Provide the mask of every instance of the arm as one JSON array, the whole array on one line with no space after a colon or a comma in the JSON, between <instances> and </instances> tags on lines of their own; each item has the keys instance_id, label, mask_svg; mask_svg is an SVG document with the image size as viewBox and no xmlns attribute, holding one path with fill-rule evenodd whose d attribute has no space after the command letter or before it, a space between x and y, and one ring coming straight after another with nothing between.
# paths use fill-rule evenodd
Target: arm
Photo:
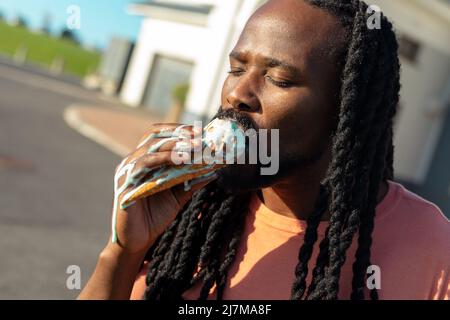
<instances>
[{"instance_id":1,"label":"arm","mask_svg":"<svg viewBox=\"0 0 450 320\"><path fill-rule=\"evenodd\" d=\"M173 149L176 145L175 141L165 143L155 152L148 153L149 149L162 140L152 135L171 126L174 131L178 126L161 124L154 125L135 151L122 161L116 169L114 183L113 223L112 233L108 244L100 254L94 273L77 299L129 299L136 278L146 253L175 218L184 205L190 200L195 191L207 185L213 178L198 183L192 186L191 190L185 192L183 184L176 185L169 189L157 193L143 199L138 200L124 210L117 205L125 194L132 190L136 182L128 185L129 177L145 173L156 168L167 165L177 165L173 162L172 153ZM121 190L124 185L126 190Z\"/></svg>"},{"instance_id":2,"label":"arm","mask_svg":"<svg viewBox=\"0 0 450 320\"><path fill-rule=\"evenodd\" d=\"M116 244L108 244L100 254L98 260L94 273L78 297L81 300L89 299L102 300L122 300L129 299L133 286L134 282L144 258L146 252L138 253L130 253L126 252Z\"/></svg>"}]
</instances>

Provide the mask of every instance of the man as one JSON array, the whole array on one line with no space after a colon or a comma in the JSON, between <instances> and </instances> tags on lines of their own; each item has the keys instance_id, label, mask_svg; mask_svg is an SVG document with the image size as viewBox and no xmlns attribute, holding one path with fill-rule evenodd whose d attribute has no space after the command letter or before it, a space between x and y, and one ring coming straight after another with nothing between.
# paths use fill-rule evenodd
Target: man
<instances>
[{"instance_id":1,"label":"man","mask_svg":"<svg viewBox=\"0 0 450 320\"><path fill-rule=\"evenodd\" d=\"M382 15L379 29L368 27L369 14L365 3L351 0L270 0L251 17L230 56L230 73L224 84L218 117L235 119L245 127L280 130L280 171L274 176L259 175L259 165L232 165L218 172L218 180L204 182L188 193L179 186L140 201L125 211L118 210L117 243L109 243L101 254L95 271L79 298L120 299L136 298L159 299L349 299L448 299L450 294L450 224L437 207L393 182L393 132L392 125L399 98L399 66L396 40L390 22ZM136 160L136 170L172 163L170 155L175 144L167 143L154 155L144 155L144 151L159 141L145 136L143 145L125 159L125 164ZM160 124L151 127L148 134L174 128L178 125Z\"/></svg>"}]
</instances>

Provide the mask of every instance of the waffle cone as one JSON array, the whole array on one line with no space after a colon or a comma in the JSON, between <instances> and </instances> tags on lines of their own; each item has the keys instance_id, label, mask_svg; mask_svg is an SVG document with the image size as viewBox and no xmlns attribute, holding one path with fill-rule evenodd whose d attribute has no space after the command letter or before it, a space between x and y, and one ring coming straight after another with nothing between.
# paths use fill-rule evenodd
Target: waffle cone
<instances>
[{"instance_id":1,"label":"waffle cone","mask_svg":"<svg viewBox=\"0 0 450 320\"><path fill-rule=\"evenodd\" d=\"M224 166L224 164L217 164L211 167L202 163L197 165L192 165L192 169L197 170L196 172L183 174L175 178L171 179L159 184L157 182L158 179L163 178L169 174L171 170L176 170L183 166L174 166L166 168L167 173L162 175L155 180L151 179L136 188L124 198L121 204L123 207L127 207L129 205L133 202L147 197L157 193L168 189L172 187L197 178L216 170Z\"/></svg>"}]
</instances>

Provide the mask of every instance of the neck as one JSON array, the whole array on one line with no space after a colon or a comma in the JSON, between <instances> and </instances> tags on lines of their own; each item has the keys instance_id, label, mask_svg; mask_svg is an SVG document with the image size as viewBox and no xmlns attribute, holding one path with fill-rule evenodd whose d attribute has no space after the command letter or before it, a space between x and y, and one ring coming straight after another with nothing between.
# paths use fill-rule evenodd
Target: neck
<instances>
[{"instance_id":1,"label":"neck","mask_svg":"<svg viewBox=\"0 0 450 320\"><path fill-rule=\"evenodd\" d=\"M261 189L259 195L264 205L273 211L285 216L292 217L302 220L307 220L309 216L314 210L316 200L319 194L320 184L320 179L308 178L310 179L305 179L305 177L291 176L290 178L270 187ZM329 213L325 212L322 218L324 220L329 220Z\"/></svg>"},{"instance_id":2,"label":"neck","mask_svg":"<svg viewBox=\"0 0 450 320\"><path fill-rule=\"evenodd\" d=\"M320 186L320 182L324 176L324 172L321 174L302 174L300 173L292 175L287 179L279 183L267 188L260 189L259 196L264 205L274 212L289 217L293 217L302 220L307 220L310 215L314 210L317 198L319 194ZM382 181L378 196L378 203L382 202L388 191L388 184ZM322 216L322 221L328 221L330 217L328 210Z\"/></svg>"}]
</instances>

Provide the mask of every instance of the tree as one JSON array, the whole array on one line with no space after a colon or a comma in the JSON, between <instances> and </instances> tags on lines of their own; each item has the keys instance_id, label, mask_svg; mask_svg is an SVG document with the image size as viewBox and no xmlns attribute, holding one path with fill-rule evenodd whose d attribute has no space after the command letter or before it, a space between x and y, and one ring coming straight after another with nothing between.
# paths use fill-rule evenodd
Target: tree
<instances>
[{"instance_id":1,"label":"tree","mask_svg":"<svg viewBox=\"0 0 450 320\"><path fill-rule=\"evenodd\" d=\"M26 20L23 16L18 15L13 21L13 24L20 27L27 28L28 24Z\"/></svg>"},{"instance_id":2,"label":"tree","mask_svg":"<svg viewBox=\"0 0 450 320\"><path fill-rule=\"evenodd\" d=\"M190 87L189 83L181 83L173 87L172 92L173 103L166 117L165 122L179 122L187 97Z\"/></svg>"},{"instance_id":3,"label":"tree","mask_svg":"<svg viewBox=\"0 0 450 320\"><path fill-rule=\"evenodd\" d=\"M52 16L48 13L47 13L43 16L43 20L42 25L40 30L44 33L46 34L50 34L51 26Z\"/></svg>"},{"instance_id":4,"label":"tree","mask_svg":"<svg viewBox=\"0 0 450 320\"><path fill-rule=\"evenodd\" d=\"M79 41L74 31L71 30L65 27L66 28L63 28L60 34L60 38L63 39L65 39L73 42L77 44L79 44Z\"/></svg>"},{"instance_id":5,"label":"tree","mask_svg":"<svg viewBox=\"0 0 450 320\"><path fill-rule=\"evenodd\" d=\"M189 91L190 87L189 83L183 83L176 85L173 89L172 94L174 101L182 105L184 105L186 101L187 95Z\"/></svg>"}]
</instances>

